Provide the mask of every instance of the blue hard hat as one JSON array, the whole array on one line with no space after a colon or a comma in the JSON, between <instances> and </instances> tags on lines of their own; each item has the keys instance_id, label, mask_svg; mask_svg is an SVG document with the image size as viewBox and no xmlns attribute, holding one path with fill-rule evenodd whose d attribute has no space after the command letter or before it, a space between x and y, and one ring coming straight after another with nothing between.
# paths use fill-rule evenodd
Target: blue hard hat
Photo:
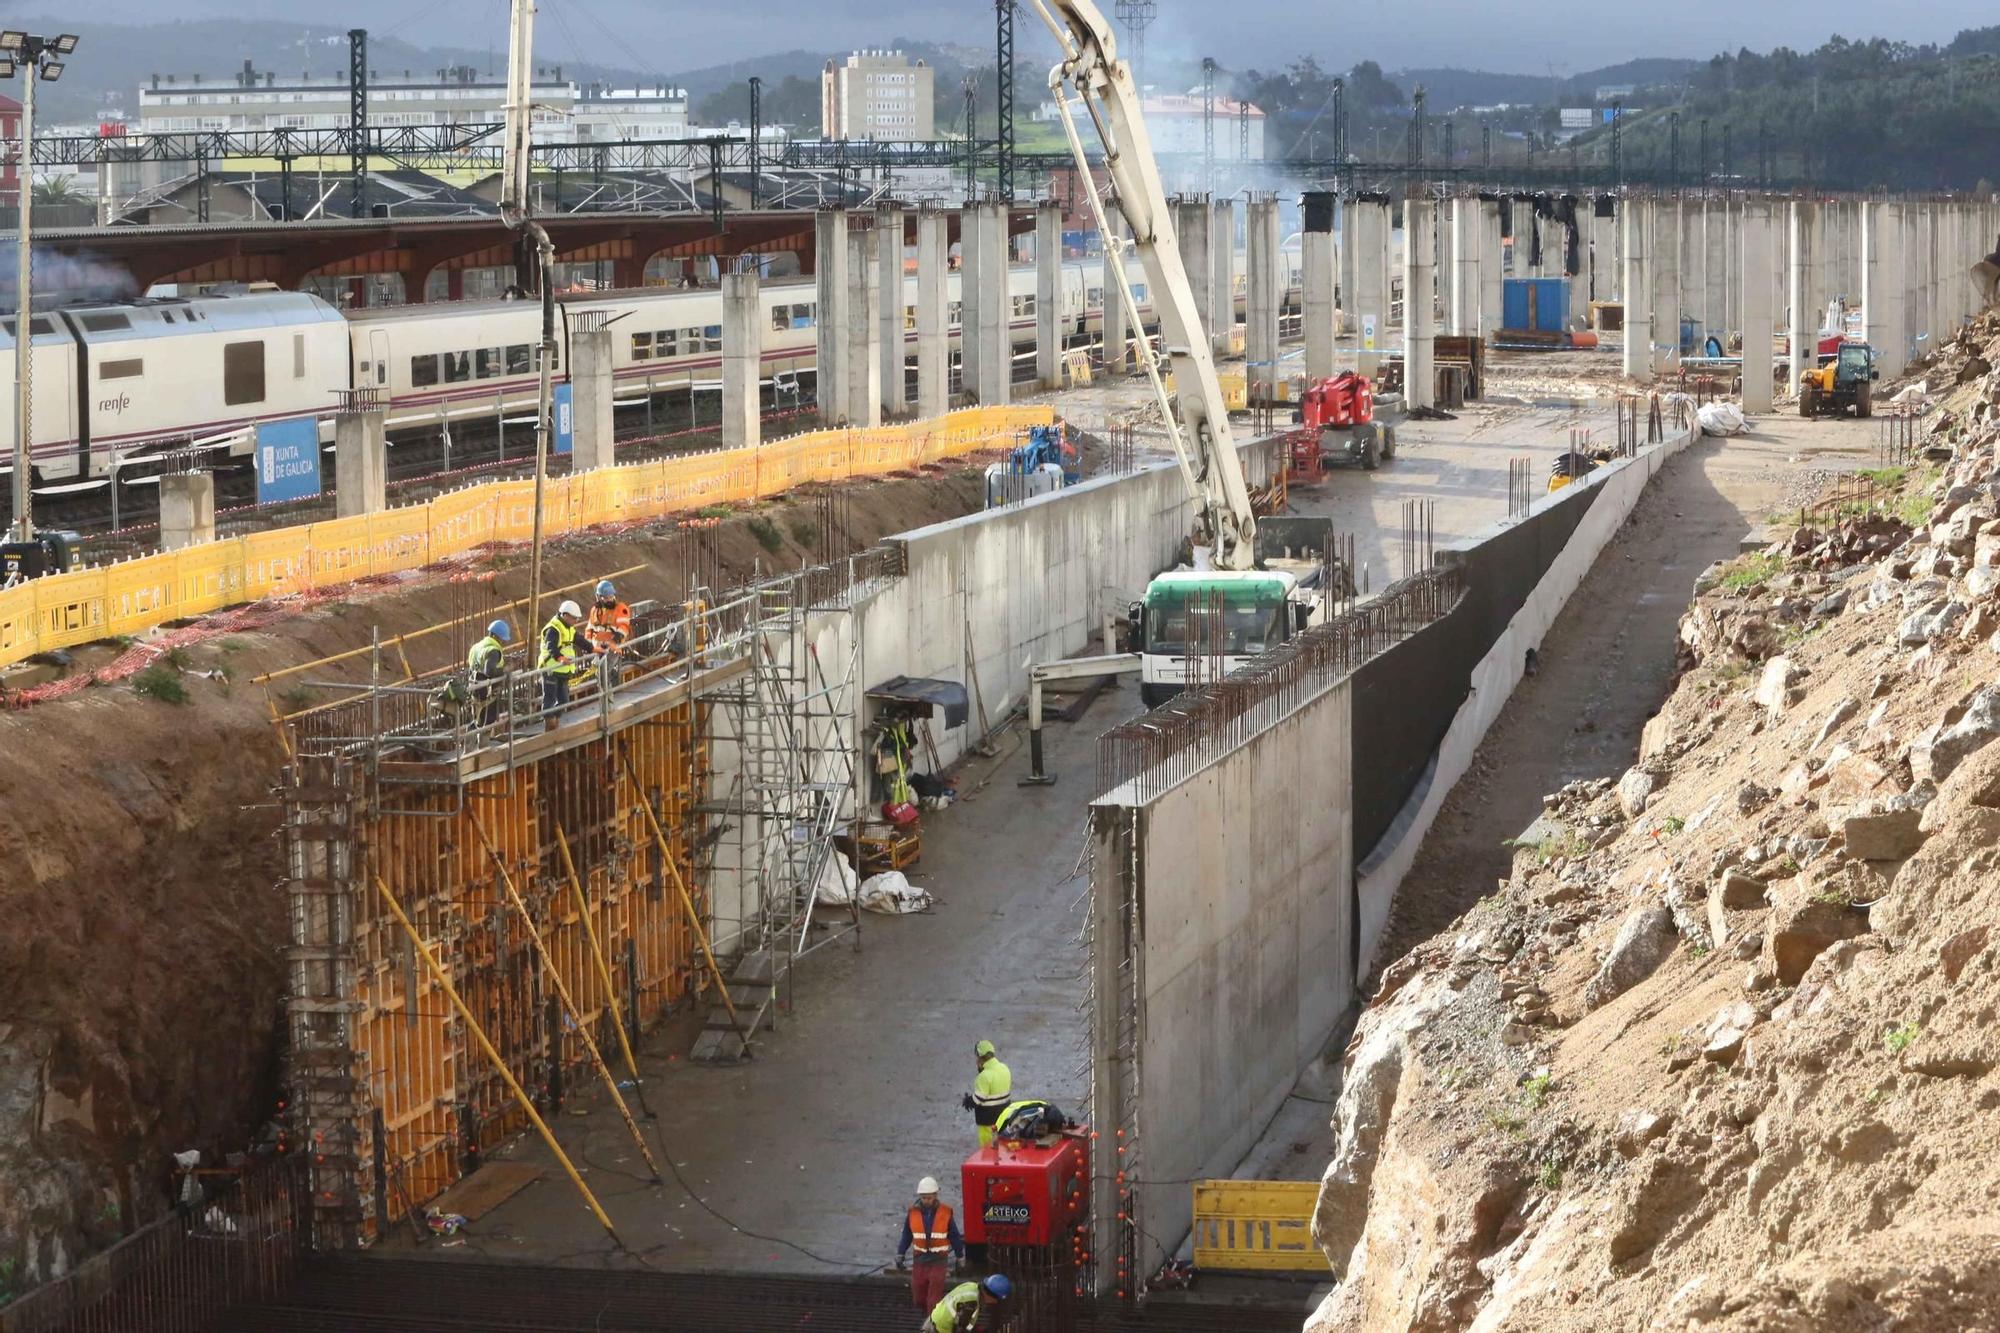
<instances>
[{"instance_id":1,"label":"blue hard hat","mask_svg":"<svg viewBox=\"0 0 2000 1333\"><path fill-rule=\"evenodd\" d=\"M487 633L503 643L511 642L511 630L507 622L503 619L496 619L487 626Z\"/></svg>"},{"instance_id":2,"label":"blue hard hat","mask_svg":"<svg viewBox=\"0 0 2000 1333\"><path fill-rule=\"evenodd\" d=\"M985 1292L989 1294L997 1300L1004 1301L1011 1296L1012 1286L1010 1280L1003 1274L993 1274L984 1279L982 1286Z\"/></svg>"},{"instance_id":3,"label":"blue hard hat","mask_svg":"<svg viewBox=\"0 0 2000 1333\"><path fill-rule=\"evenodd\" d=\"M596 586L595 595L599 597L610 597L615 596L615 587L611 580L607 579L599 582Z\"/></svg>"}]
</instances>

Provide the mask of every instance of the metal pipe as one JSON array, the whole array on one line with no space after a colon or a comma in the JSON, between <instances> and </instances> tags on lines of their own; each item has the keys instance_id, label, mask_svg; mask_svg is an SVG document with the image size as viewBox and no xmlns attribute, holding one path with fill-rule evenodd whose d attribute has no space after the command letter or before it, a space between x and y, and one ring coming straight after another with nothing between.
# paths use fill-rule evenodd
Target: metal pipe
<instances>
[{"instance_id":1,"label":"metal pipe","mask_svg":"<svg viewBox=\"0 0 2000 1333\"><path fill-rule=\"evenodd\" d=\"M595 966L612 1010L622 1055L640 1096L642 1109L646 1106L640 1075L627 1034L626 1022L618 1012L617 990L591 919L589 904L563 831L558 825L555 832L565 870L574 895ZM636 1028L639 1015L634 1010L631 1021Z\"/></svg>"},{"instance_id":2,"label":"metal pipe","mask_svg":"<svg viewBox=\"0 0 2000 1333\"><path fill-rule=\"evenodd\" d=\"M383 879L378 874L374 881L385 904L405 931L433 978L443 990L483 1053L508 1087L519 1106L583 1197L589 1209L619 1249L626 1248L605 1212L538 1111L453 985L450 979Z\"/></svg>"}]
</instances>

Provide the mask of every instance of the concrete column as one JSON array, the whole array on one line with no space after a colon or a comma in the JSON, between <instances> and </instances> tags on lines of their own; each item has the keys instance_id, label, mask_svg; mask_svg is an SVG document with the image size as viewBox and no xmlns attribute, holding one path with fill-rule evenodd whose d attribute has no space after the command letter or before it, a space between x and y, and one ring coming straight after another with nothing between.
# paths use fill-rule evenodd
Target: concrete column
<instances>
[{"instance_id":1,"label":"concrete column","mask_svg":"<svg viewBox=\"0 0 2000 1333\"><path fill-rule=\"evenodd\" d=\"M1742 346L1743 410L1749 414L1767 414L1772 411L1774 366L1773 345L1772 277L1776 266L1775 232L1771 205L1759 202L1745 205L1742 222Z\"/></svg>"},{"instance_id":2,"label":"concrete column","mask_svg":"<svg viewBox=\"0 0 2000 1333\"><path fill-rule=\"evenodd\" d=\"M900 416L908 410L908 397L906 367L908 342L906 317L907 289L904 273L905 212L900 208L884 207L875 210L874 231L877 249L877 318L880 325L879 340L881 411L888 416Z\"/></svg>"},{"instance_id":3,"label":"concrete column","mask_svg":"<svg viewBox=\"0 0 2000 1333\"><path fill-rule=\"evenodd\" d=\"M1478 308L1478 333L1490 341L1502 325L1504 284L1503 261L1504 254L1499 199L1480 199L1479 206L1480 258Z\"/></svg>"},{"instance_id":4,"label":"concrete column","mask_svg":"<svg viewBox=\"0 0 2000 1333\"><path fill-rule=\"evenodd\" d=\"M173 551L215 540L214 475L206 471L163 475L159 483L159 538L162 551ZM345 500L348 488L341 486L336 493L342 505L341 515L346 517Z\"/></svg>"},{"instance_id":5,"label":"concrete column","mask_svg":"<svg viewBox=\"0 0 2000 1333\"><path fill-rule=\"evenodd\" d=\"M1332 193L1308 192L1302 197L1302 303L1306 377L1315 382L1334 374L1334 354L1339 318L1336 291L1338 260L1333 229L1336 199Z\"/></svg>"},{"instance_id":6,"label":"concrete column","mask_svg":"<svg viewBox=\"0 0 2000 1333\"><path fill-rule=\"evenodd\" d=\"M916 242L917 260L917 299L916 303L918 376L917 409L919 416L928 420L945 414L949 405L948 260L948 219L945 214L926 208L918 213Z\"/></svg>"},{"instance_id":7,"label":"concrete column","mask_svg":"<svg viewBox=\"0 0 2000 1333\"><path fill-rule=\"evenodd\" d=\"M1646 264L1646 233L1653 208L1650 200L1628 196L1625 201L1621 232L1623 237L1624 340L1620 370L1626 377L1650 382L1652 378L1652 327L1650 305L1652 288Z\"/></svg>"},{"instance_id":8,"label":"concrete column","mask_svg":"<svg viewBox=\"0 0 2000 1333\"><path fill-rule=\"evenodd\" d=\"M1335 304L1339 317L1335 334L1358 331L1355 315L1358 290L1356 260L1358 248L1355 242L1356 206L1354 199L1343 197L1339 199L1336 245L1336 283Z\"/></svg>"},{"instance_id":9,"label":"concrete column","mask_svg":"<svg viewBox=\"0 0 2000 1333\"><path fill-rule=\"evenodd\" d=\"M1354 298L1350 312L1364 360L1364 369L1372 371L1376 355L1386 346L1389 309L1388 256L1390 241L1390 209L1388 203L1373 201L1356 201L1350 206L1354 235Z\"/></svg>"},{"instance_id":10,"label":"concrete column","mask_svg":"<svg viewBox=\"0 0 2000 1333\"><path fill-rule=\"evenodd\" d=\"M836 424L846 415L848 312L848 219L844 209L821 210L815 215L816 333L816 393L821 419L828 425Z\"/></svg>"},{"instance_id":11,"label":"concrete column","mask_svg":"<svg viewBox=\"0 0 2000 1333\"><path fill-rule=\"evenodd\" d=\"M1405 200L1404 298L1405 302L1405 394L1412 410L1435 407L1434 337L1435 329L1434 283L1436 241L1435 202L1427 198Z\"/></svg>"},{"instance_id":12,"label":"concrete column","mask_svg":"<svg viewBox=\"0 0 2000 1333\"><path fill-rule=\"evenodd\" d=\"M872 427L880 424L882 399L880 339L881 325L877 315L879 275L879 244L872 232L850 232L848 248L848 383L846 417L850 427Z\"/></svg>"},{"instance_id":13,"label":"concrete column","mask_svg":"<svg viewBox=\"0 0 2000 1333\"><path fill-rule=\"evenodd\" d=\"M1209 242L1212 210L1206 196L1176 199L1173 206L1179 251L1193 294L1193 303L1212 346L1215 329L1212 291L1213 263Z\"/></svg>"},{"instance_id":14,"label":"concrete column","mask_svg":"<svg viewBox=\"0 0 2000 1333\"><path fill-rule=\"evenodd\" d=\"M336 516L344 518L380 511L386 507L386 410L379 408L337 413L335 420Z\"/></svg>"},{"instance_id":15,"label":"concrete column","mask_svg":"<svg viewBox=\"0 0 2000 1333\"><path fill-rule=\"evenodd\" d=\"M983 204L979 228L978 306L979 402L988 405L1004 405L1011 401L1012 359L1012 309L1010 271L1009 211L1004 204Z\"/></svg>"},{"instance_id":16,"label":"concrete column","mask_svg":"<svg viewBox=\"0 0 2000 1333\"><path fill-rule=\"evenodd\" d=\"M1232 334L1235 327L1235 209L1233 197L1213 200L1213 213L1209 235L1211 260L1212 348L1218 358L1229 354Z\"/></svg>"},{"instance_id":17,"label":"concrete column","mask_svg":"<svg viewBox=\"0 0 2000 1333\"><path fill-rule=\"evenodd\" d=\"M1107 209L1105 256L1102 272L1103 336L1102 359L1107 373L1114 376L1126 375L1130 362L1128 343L1134 332L1128 328L1127 312L1117 278L1118 268L1124 261L1124 254L1115 250L1110 241L1124 238L1126 227L1122 213Z\"/></svg>"},{"instance_id":18,"label":"concrete column","mask_svg":"<svg viewBox=\"0 0 2000 1333\"><path fill-rule=\"evenodd\" d=\"M1877 368L1886 380L1902 373L1906 363L1904 324L1902 213L1901 204L1873 201L1862 204L1863 289L1862 294L1863 316L1867 341L1875 350Z\"/></svg>"},{"instance_id":19,"label":"concrete column","mask_svg":"<svg viewBox=\"0 0 2000 1333\"><path fill-rule=\"evenodd\" d=\"M725 448L755 447L761 440L761 398L763 321L757 272L725 274L722 280L722 443Z\"/></svg>"},{"instance_id":20,"label":"concrete column","mask_svg":"<svg viewBox=\"0 0 2000 1333\"><path fill-rule=\"evenodd\" d=\"M981 206L974 204L962 208L960 215L960 307L959 338L961 391L979 401L978 306L980 287L978 273L980 257Z\"/></svg>"},{"instance_id":21,"label":"concrete column","mask_svg":"<svg viewBox=\"0 0 2000 1333\"><path fill-rule=\"evenodd\" d=\"M1062 219L1060 207L1053 199L1039 203L1036 213L1035 249L1036 269L1036 362L1038 383L1045 389L1061 388L1062 319L1061 250Z\"/></svg>"},{"instance_id":22,"label":"concrete column","mask_svg":"<svg viewBox=\"0 0 2000 1333\"><path fill-rule=\"evenodd\" d=\"M595 323L603 316L587 317L572 328L570 339L570 377L572 388L572 471L589 471L612 466L615 462L613 404L614 389L613 345L614 330L608 327L586 328L584 323Z\"/></svg>"},{"instance_id":23,"label":"concrete column","mask_svg":"<svg viewBox=\"0 0 2000 1333\"><path fill-rule=\"evenodd\" d=\"M1279 316L1281 293L1278 270L1279 227L1276 197L1251 197L1246 208L1246 314L1245 333L1246 381L1261 381L1266 387L1266 394L1274 398L1279 371Z\"/></svg>"},{"instance_id":24,"label":"concrete column","mask_svg":"<svg viewBox=\"0 0 2000 1333\"><path fill-rule=\"evenodd\" d=\"M1787 298L1790 356L1788 384L1795 392L1803 374L1816 365L1818 319L1813 304L1817 281L1814 275L1818 240L1818 203L1795 199L1789 206L1789 253Z\"/></svg>"},{"instance_id":25,"label":"concrete column","mask_svg":"<svg viewBox=\"0 0 2000 1333\"><path fill-rule=\"evenodd\" d=\"M1481 253L1480 204L1476 197L1459 197L1451 201L1450 235L1453 276L1448 332L1461 336L1476 336L1479 330L1479 298Z\"/></svg>"},{"instance_id":26,"label":"concrete column","mask_svg":"<svg viewBox=\"0 0 2000 1333\"><path fill-rule=\"evenodd\" d=\"M1678 198L1659 200L1653 208L1654 228L1651 255L1654 281L1652 309L1653 318L1654 366L1657 373L1670 374L1679 364L1682 310L1681 271L1681 206Z\"/></svg>"}]
</instances>

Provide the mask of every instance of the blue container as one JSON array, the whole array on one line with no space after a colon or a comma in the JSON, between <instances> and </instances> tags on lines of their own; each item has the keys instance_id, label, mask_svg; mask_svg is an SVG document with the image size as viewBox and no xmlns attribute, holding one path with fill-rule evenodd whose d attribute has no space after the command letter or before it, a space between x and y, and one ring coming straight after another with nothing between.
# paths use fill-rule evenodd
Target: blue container
<instances>
[{"instance_id":1,"label":"blue container","mask_svg":"<svg viewBox=\"0 0 2000 1333\"><path fill-rule=\"evenodd\" d=\"M1503 282L1503 325L1505 329L1561 334L1567 327L1568 281L1559 277L1509 278Z\"/></svg>"}]
</instances>

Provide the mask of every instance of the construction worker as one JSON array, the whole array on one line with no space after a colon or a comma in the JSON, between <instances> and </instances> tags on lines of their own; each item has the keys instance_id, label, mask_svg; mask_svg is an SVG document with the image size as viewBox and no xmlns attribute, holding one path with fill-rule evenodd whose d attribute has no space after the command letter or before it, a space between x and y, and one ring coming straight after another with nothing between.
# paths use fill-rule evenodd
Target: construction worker
<instances>
[{"instance_id":1,"label":"construction worker","mask_svg":"<svg viewBox=\"0 0 2000 1333\"><path fill-rule=\"evenodd\" d=\"M982 1039L975 1046L977 1072L973 1090L962 1098L962 1107L974 1114L980 1146L989 1146L993 1140L993 1128L1002 1110L1010 1103L1012 1086L1010 1069L998 1059L996 1049L991 1041Z\"/></svg>"},{"instance_id":2,"label":"construction worker","mask_svg":"<svg viewBox=\"0 0 2000 1333\"><path fill-rule=\"evenodd\" d=\"M612 580L606 579L596 585L595 598L583 633L593 652L607 656L621 649L630 640L632 616L629 605L618 599Z\"/></svg>"},{"instance_id":3,"label":"construction worker","mask_svg":"<svg viewBox=\"0 0 2000 1333\"><path fill-rule=\"evenodd\" d=\"M929 1312L942 1300L947 1272L964 1258L964 1243L950 1206L940 1201L937 1179L927 1176L918 1181L916 1201L908 1209L897 1251L897 1268L910 1267L913 1304L921 1312Z\"/></svg>"},{"instance_id":4,"label":"construction worker","mask_svg":"<svg viewBox=\"0 0 2000 1333\"><path fill-rule=\"evenodd\" d=\"M582 646L579 641L578 627L582 620L582 614L575 601L566 599L560 605L556 613L543 628L537 667L543 674L543 710L550 710L569 704L571 680L582 672Z\"/></svg>"},{"instance_id":5,"label":"construction worker","mask_svg":"<svg viewBox=\"0 0 2000 1333\"><path fill-rule=\"evenodd\" d=\"M1011 1296L1011 1281L1004 1275L994 1274L977 1283L967 1282L955 1288L934 1307L920 1329L920 1333L969 1333L978 1326L983 1317Z\"/></svg>"},{"instance_id":6,"label":"construction worker","mask_svg":"<svg viewBox=\"0 0 2000 1333\"><path fill-rule=\"evenodd\" d=\"M1062 1132L1075 1124L1056 1105L1041 1099L1026 1099L1008 1104L996 1117L992 1131L998 1139L1032 1141Z\"/></svg>"},{"instance_id":7,"label":"construction worker","mask_svg":"<svg viewBox=\"0 0 2000 1333\"><path fill-rule=\"evenodd\" d=\"M504 660L504 646L511 642L511 629L505 619L495 619L487 627L485 636L474 644L467 657L468 686L473 703L478 706L480 726L491 725L496 719L502 702L497 687L505 673Z\"/></svg>"}]
</instances>

